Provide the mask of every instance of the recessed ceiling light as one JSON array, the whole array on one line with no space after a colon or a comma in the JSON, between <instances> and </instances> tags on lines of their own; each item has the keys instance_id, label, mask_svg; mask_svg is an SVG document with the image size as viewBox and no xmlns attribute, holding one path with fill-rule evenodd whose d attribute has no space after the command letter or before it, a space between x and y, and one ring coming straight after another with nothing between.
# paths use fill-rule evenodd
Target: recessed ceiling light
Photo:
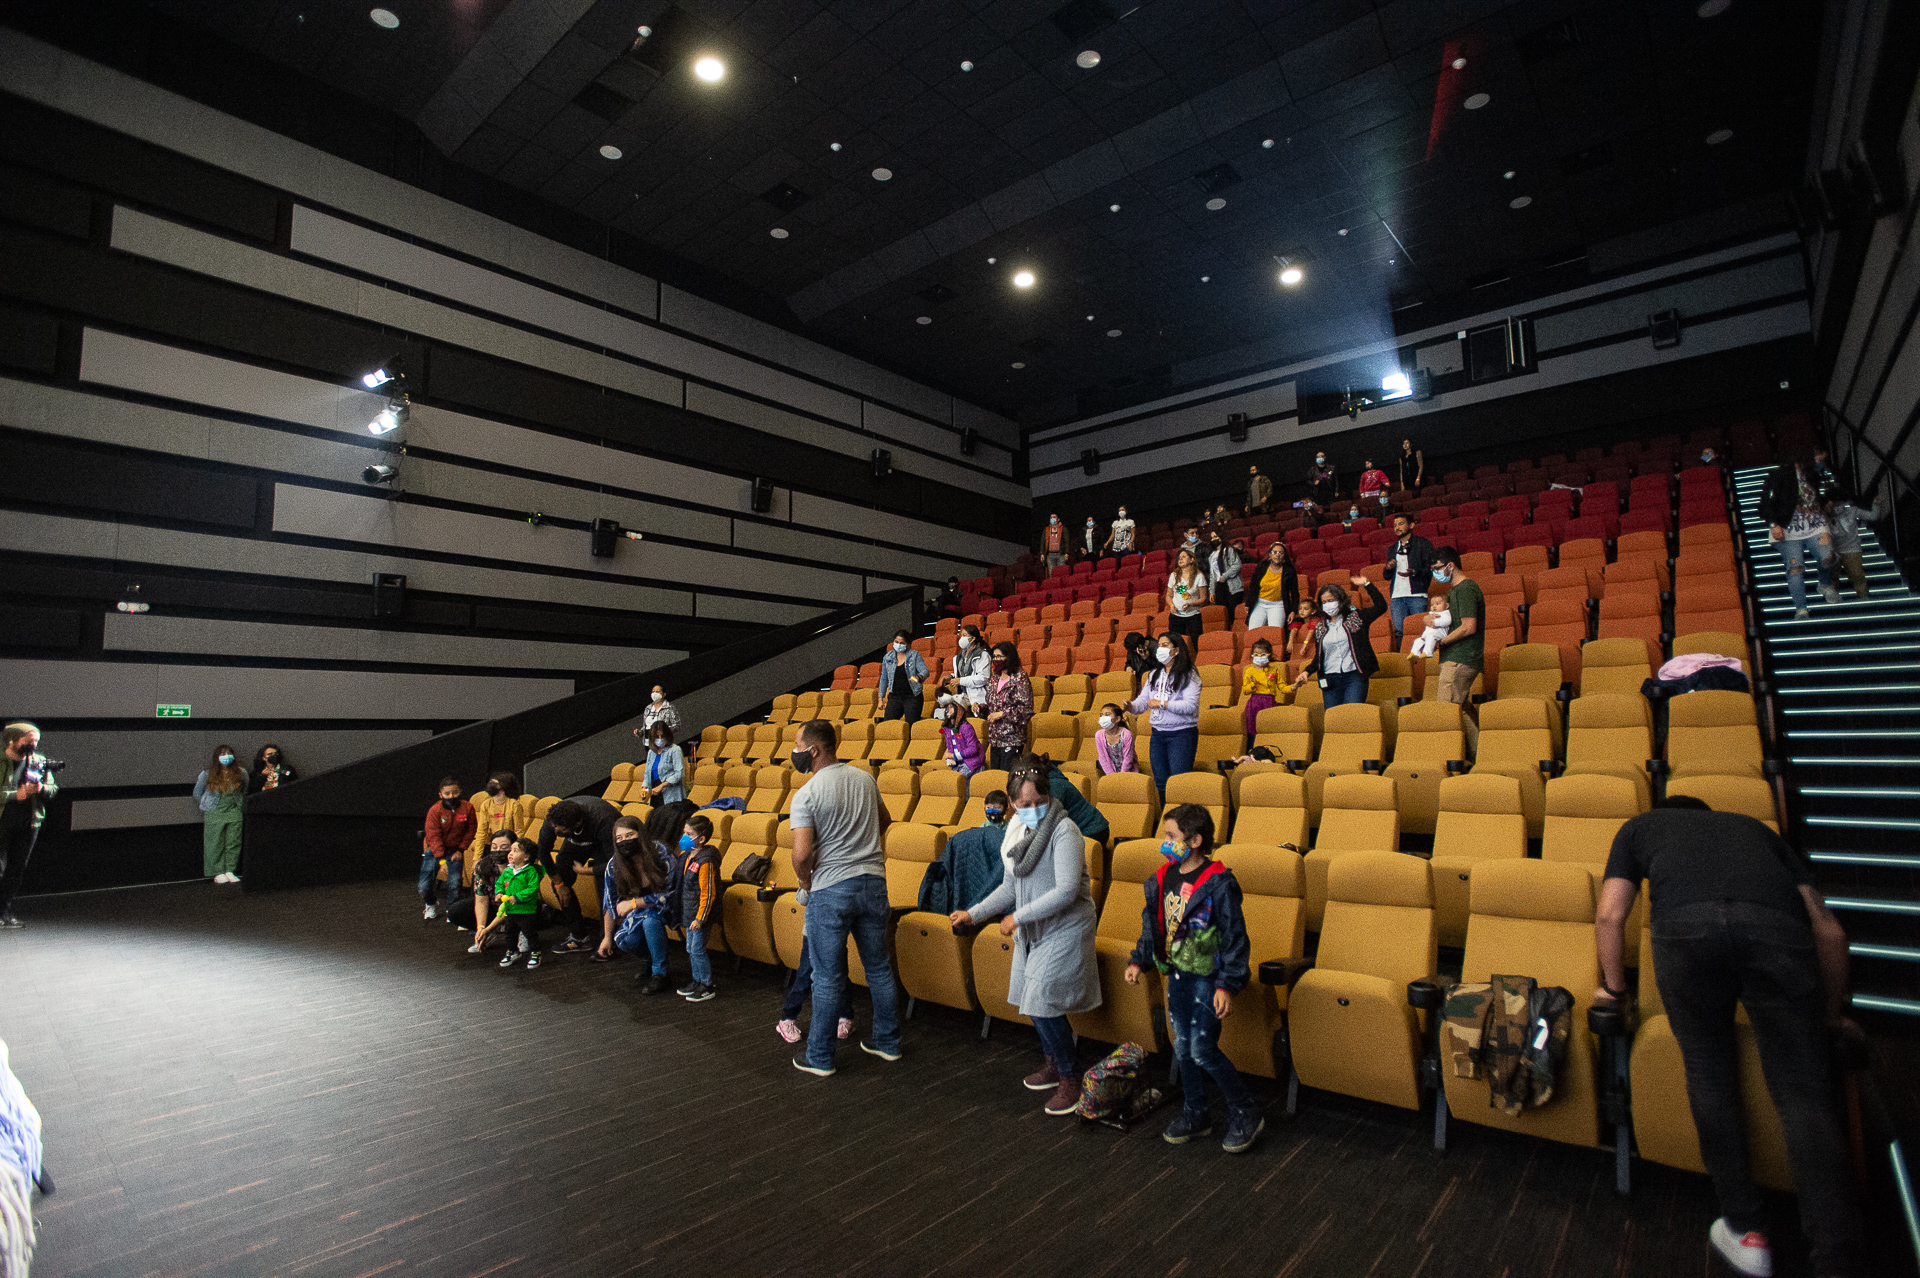
<instances>
[{"instance_id":1,"label":"recessed ceiling light","mask_svg":"<svg viewBox=\"0 0 1920 1278\"><path fill-rule=\"evenodd\" d=\"M1225 207L1226 203L1224 198L1216 196L1208 200L1205 207L1211 211L1217 211Z\"/></svg>"},{"instance_id":2,"label":"recessed ceiling light","mask_svg":"<svg viewBox=\"0 0 1920 1278\"><path fill-rule=\"evenodd\" d=\"M1732 138L1734 132L1730 129L1722 128L1709 133L1705 139L1706 145L1718 145Z\"/></svg>"},{"instance_id":3,"label":"recessed ceiling light","mask_svg":"<svg viewBox=\"0 0 1920 1278\"><path fill-rule=\"evenodd\" d=\"M642 38L650 38L652 34L652 30L650 26L642 25L637 28L637 35Z\"/></svg>"},{"instance_id":4,"label":"recessed ceiling light","mask_svg":"<svg viewBox=\"0 0 1920 1278\"><path fill-rule=\"evenodd\" d=\"M1202 283L1210 282L1210 276L1204 274L1200 279Z\"/></svg>"},{"instance_id":5,"label":"recessed ceiling light","mask_svg":"<svg viewBox=\"0 0 1920 1278\"><path fill-rule=\"evenodd\" d=\"M1119 212L1121 207L1118 203L1110 204L1110 212L1116 213Z\"/></svg>"},{"instance_id":6,"label":"recessed ceiling light","mask_svg":"<svg viewBox=\"0 0 1920 1278\"><path fill-rule=\"evenodd\" d=\"M1083 69L1093 69L1100 64L1101 56L1097 50L1087 49L1079 53L1075 59L1076 65Z\"/></svg>"},{"instance_id":7,"label":"recessed ceiling light","mask_svg":"<svg viewBox=\"0 0 1920 1278\"><path fill-rule=\"evenodd\" d=\"M786 228L776 227L770 230L771 237L777 239L787 239L790 233Z\"/></svg>"},{"instance_id":8,"label":"recessed ceiling light","mask_svg":"<svg viewBox=\"0 0 1920 1278\"><path fill-rule=\"evenodd\" d=\"M989 265L997 263L997 258L991 256L986 259Z\"/></svg>"},{"instance_id":9,"label":"recessed ceiling light","mask_svg":"<svg viewBox=\"0 0 1920 1278\"><path fill-rule=\"evenodd\" d=\"M884 182L889 180L893 177L893 173L889 168L883 167L877 167L872 172L872 176L874 180Z\"/></svg>"},{"instance_id":10,"label":"recessed ceiling light","mask_svg":"<svg viewBox=\"0 0 1920 1278\"><path fill-rule=\"evenodd\" d=\"M1388 259L1388 265L1397 265L1397 259Z\"/></svg>"},{"instance_id":11,"label":"recessed ceiling light","mask_svg":"<svg viewBox=\"0 0 1920 1278\"><path fill-rule=\"evenodd\" d=\"M619 147L607 143L599 148L599 153L605 160L616 161L622 158L623 153Z\"/></svg>"},{"instance_id":12,"label":"recessed ceiling light","mask_svg":"<svg viewBox=\"0 0 1920 1278\"><path fill-rule=\"evenodd\" d=\"M1510 201L1509 207L1512 209L1522 209L1529 206L1532 202L1531 196L1522 195Z\"/></svg>"},{"instance_id":13,"label":"recessed ceiling light","mask_svg":"<svg viewBox=\"0 0 1920 1278\"><path fill-rule=\"evenodd\" d=\"M375 25L389 30L397 28L400 23L399 16L387 8L375 8L370 11L370 19Z\"/></svg>"},{"instance_id":14,"label":"recessed ceiling light","mask_svg":"<svg viewBox=\"0 0 1920 1278\"><path fill-rule=\"evenodd\" d=\"M1465 69L1468 60L1464 57L1457 57L1452 61L1451 65L1453 69L1458 70Z\"/></svg>"},{"instance_id":15,"label":"recessed ceiling light","mask_svg":"<svg viewBox=\"0 0 1920 1278\"><path fill-rule=\"evenodd\" d=\"M712 57L703 57L694 64L694 71L697 77L706 82L717 82L725 76L725 66L719 59Z\"/></svg>"},{"instance_id":16,"label":"recessed ceiling light","mask_svg":"<svg viewBox=\"0 0 1920 1278\"><path fill-rule=\"evenodd\" d=\"M1280 272L1279 279L1283 285L1292 286L1298 285L1303 280L1303 272L1299 267L1289 265Z\"/></svg>"},{"instance_id":17,"label":"recessed ceiling light","mask_svg":"<svg viewBox=\"0 0 1920 1278\"><path fill-rule=\"evenodd\" d=\"M919 316L916 320L917 325L930 325L932 321L931 317L927 316Z\"/></svg>"},{"instance_id":18,"label":"recessed ceiling light","mask_svg":"<svg viewBox=\"0 0 1920 1278\"><path fill-rule=\"evenodd\" d=\"M1091 314L1086 316L1086 321L1091 322L1095 320L1095 316Z\"/></svg>"},{"instance_id":19,"label":"recessed ceiling light","mask_svg":"<svg viewBox=\"0 0 1920 1278\"><path fill-rule=\"evenodd\" d=\"M1490 100L1490 94L1480 92L1466 98L1463 105L1466 110L1477 110L1489 104Z\"/></svg>"},{"instance_id":20,"label":"recessed ceiling light","mask_svg":"<svg viewBox=\"0 0 1920 1278\"><path fill-rule=\"evenodd\" d=\"M1035 282L1035 276L1031 271L1023 270L1013 274L1012 281L1015 286L1023 289L1031 287Z\"/></svg>"},{"instance_id":21,"label":"recessed ceiling light","mask_svg":"<svg viewBox=\"0 0 1920 1278\"><path fill-rule=\"evenodd\" d=\"M1122 330L1117 328L1107 330L1106 336L1110 338L1116 338L1122 336Z\"/></svg>"},{"instance_id":22,"label":"recessed ceiling light","mask_svg":"<svg viewBox=\"0 0 1920 1278\"><path fill-rule=\"evenodd\" d=\"M1014 361L1011 366L1012 368L1017 370L1024 369L1026 366L1024 362L1020 361Z\"/></svg>"},{"instance_id":23,"label":"recessed ceiling light","mask_svg":"<svg viewBox=\"0 0 1920 1278\"><path fill-rule=\"evenodd\" d=\"M960 68L962 72L970 72L973 68L974 64L969 60L963 60L960 64Z\"/></svg>"},{"instance_id":24,"label":"recessed ceiling light","mask_svg":"<svg viewBox=\"0 0 1920 1278\"><path fill-rule=\"evenodd\" d=\"M842 150L842 144L838 142L832 142L830 145L830 150L834 152L838 152Z\"/></svg>"},{"instance_id":25,"label":"recessed ceiling light","mask_svg":"<svg viewBox=\"0 0 1920 1278\"><path fill-rule=\"evenodd\" d=\"M1516 175L1516 170L1508 170L1503 173L1503 178L1507 180L1512 180Z\"/></svg>"},{"instance_id":26,"label":"recessed ceiling light","mask_svg":"<svg viewBox=\"0 0 1920 1278\"><path fill-rule=\"evenodd\" d=\"M1271 149L1274 145L1274 140L1270 138L1263 139L1261 144L1264 149Z\"/></svg>"},{"instance_id":27,"label":"recessed ceiling light","mask_svg":"<svg viewBox=\"0 0 1920 1278\"><path fill-rule=\"evenodd\" d=\"M1347 236L1349 234L1350 228L1343 227L1338 229L1337 234L1343 237Z\"/></svg>"},{"instance_id":28,"label":"recessed ceiling light","mask_svg":"<svg viewBox=\"0 0 1920 1278\"><path fill-rule=\"evenodd\" d=\"M1697 15L1703 19L1714 17L1726 11L1730 6L1730 0L1705 0L1697 8Z\"/></svg>"}]
</instances>

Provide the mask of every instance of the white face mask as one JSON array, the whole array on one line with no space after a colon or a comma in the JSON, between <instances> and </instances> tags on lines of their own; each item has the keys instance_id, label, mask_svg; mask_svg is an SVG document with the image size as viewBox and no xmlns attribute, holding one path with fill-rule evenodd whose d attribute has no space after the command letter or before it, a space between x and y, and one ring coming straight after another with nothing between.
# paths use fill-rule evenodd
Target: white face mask
<instances>
[{"instance_id":1,"label":"white face mask","mask_svg":"<svg viewBox=\"0 0 1920 1278\"><path fill-rule=\"evenodd\" d=\"M1109 730L1114 726L1114 721L1112 715L1101 715L1098 721L1100 729Z\"/></svg>"},{"instance_id":2,"label":"white face mask","mask_svg":"<svg viewBox=\"0 0 1920 1278\"><path fill-rule=\"evenodd\" d=\"M1156 648L1156 657L1159 663L1163 665L1169 664L1173 660L1174 653L1171 648L1163 647Z\"/></svg>"},{"instance_id":3,"label":"white face mask","mask_svg":"<svg viewBox=\"0 0 1920 1278\"><path fill-rule=\"evenodd\" d=\"M1123 520L1127 518L1127 512L1123 509L1118 512L1118 517Z\"/></svg>"},{"instance_id":4,"label":"white face mask","mask_svg":"<svg viewBox=\"0 0 1920 1278\"><path fill-rule=\"evenodd\" d=\"M963 651L971 647L972 642L971 636L961 635L957 641L957 647Z\"/></svg>"},{"instance_id":5,"label":"white face mask","mask_svg":"<svg viewBox=\"0 0 1920 1278\"><path fill-rule=\"evenodd\" d=\"M1357 508L1351 508L1349 515L1349 519L1359 519L1359 512Z\"/></svg>"},{"instance_id":6,"label":"white face mask","mask_svg":"<svg viewBox=\"0 0 1920 1278\"><path fill-rule=\"evenodd\" d=\"M658 691L654 691L651 695L652 702L657 704L664 701L664 696L662 692Z\"/></svg>"},{"instance_id":7,"label":"white face mask","mask_svg":"<svg viewBox=\"0 0 1920 1278\"><path fill-rule=\"evenodd\" d=\"M1263 667L1268 665L1271 659L1269 655L1265 654L1254 654L1253 661L1254 665Z\"/></svg>"},{"instance_id":8,"label":"white face mask","mask_svg":"<svg viewBox=\"0 0 1920 1278\"><path fill-rule=\"evenodd\" d=\"M893 651L897 653L904 652L907 647L906 643L900 641L896 641L891 645Z\"/></svg>"},{"instance_id":9,"label":"white face mask","mask_svg":"<svg viewBox=\"0 0 1920 1278\"><path fill-rule=\"evenodd\" d=\"M1323 602L1321 606L1324 613L1330 617L1337 616L1341 610L1341 604L1336 600L1328 600Z\"/></svg>"}]
</instances>

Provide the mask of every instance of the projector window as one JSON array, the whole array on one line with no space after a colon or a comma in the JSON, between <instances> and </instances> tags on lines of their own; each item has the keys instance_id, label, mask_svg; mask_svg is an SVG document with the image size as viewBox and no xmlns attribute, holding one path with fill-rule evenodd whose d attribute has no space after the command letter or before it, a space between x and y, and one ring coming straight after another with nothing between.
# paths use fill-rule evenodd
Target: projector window
<instances>
[{"instance_id":1,"label":"projector window","mask_svg":"<svg viewBox=\"0 0 1920 1278\"><path fill-rule=\"evenodd\" d=\"M1512 324L1502 323L1469 331L1466 340L1466 364L1471 382L1478 383L1532 371L1535 366L1531 320L1521 320Z\"/></svg>"}]
</instances>

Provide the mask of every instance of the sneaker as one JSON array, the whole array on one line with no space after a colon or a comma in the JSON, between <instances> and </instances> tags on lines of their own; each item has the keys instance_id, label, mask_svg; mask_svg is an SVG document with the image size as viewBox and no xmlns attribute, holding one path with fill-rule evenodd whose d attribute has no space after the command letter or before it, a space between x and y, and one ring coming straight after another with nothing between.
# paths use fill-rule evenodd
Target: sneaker
<instances>
[{"instance_id":1,"label":"sneaker","mask_svg":"<svg viewBox=\"0 0 1920 1278\"><path fill-rule=\"evenodd\" d=\"M517 952L511 951L500 960L498 966L503 969L510 968L514 966L519 956Z\"/></svg>"},{"instance_id":2,"label":"sneaker","mask_svg":"<svg viewBox=\"0 0 1920 1278\"><path fill-rule=\"evenodd\" d=\"M227 882L230 884L239 884L242 878L236 873L229 872L227 876Z\"/></svg>"},{"instance_id":3,"label":"sneaker","mask_svg":"<svg viewBox=\"0 0 1920 1278\"><path fill-rule=\"evenodd\" d=\"M792 1059L793 1066L801 1072L822 1078L831 1077L837 1069L833 1066L820 1067L810 1064L804 1056L797 1056Z\"/></svg>"},{"instance_id":4,"label":"sneaker","mask_svg":"<svg viewBox=\"0 0 1920 1278\"><path fill-rule=\"evenodd\" d=\"M852 1035L853 1023L850 1018L843 1017L838 1019L837 1030L837 1039L846 1040Z\"/></svg>"},{"instance_id":5,"label":"sneaker","mask_svg":"<svg viewBox=\"0 0 1920 1278\"><path fill-rule=\"evenodd\" d=\"M216 884L224 884L228 882L229 876L224 871L213 876L212 882Z\"/></svg>"},{"instance_id":6,"label":"sneaker","mask_svg":"<svg viewBox=\"0 0 1920 1278\"><path fill-rule=\"evenodd\" d=\"M586 953L598 949L590 940L568 937L552 948L552 953L558 955L568 955Z\"/></svg>"},{"instance_id":7,"label":"sneaker","mask_svg":"<svg viewBox=\"0 0 1920 1278\"><path fill-rule=\"evenodd\" d=\"M644 995L656 995L667 991L671 982L665 973L649 975L641 991Z\"/></svg>"},{"instance_id":8,"label":"sneaker","mask_svg":"<svg viewBox=\"0 0 1920 1278\"><path fill-rule=\"evenodd\" d=\"M1203 1114L1196 1118L1183 1110L1172 1121L1163 1132L1163 1140L1170 1144L1183 1144L1193 1139L1209 1135L1212 1129L1211 1119L1209 1115Z\"/></svg>"},{"instance_id":9,"label":"sneaker","mask_svg":"<svg viewBox=\"0 0 1920 1278\"><path fill-rule=\"evenodd\" d=\"M901 1053L897 1050L890 1051L884 1050L862 1040L860 1046L862 1051L888 1062L898 1062L901 1058Z\"/></svg>"},{"instance_id":10,"label":"sneaker","mask_svg":"<svg viewBox=\"0 0 1920 1278\"><path fill-rule=\"evenodd\" d=\"M10 910L3 915L0 915L0 928L17 929L25 926Z\"/></svg>"},{"instance_id":11,"label":"sneaker","mask_svg":"<svg viewBox=\"0 0 1920 1278\"><path fill-rule=\"evenodd\" d=\"M1810 611L1805 607L1797 608L1793 615L1793 620L1804 620L1810 618Z\"/></svg>"},{"instance_id":12,"label":"sneaker","mask_svg":"<svg viewBox=\"0 0 1920 1278\"><path fill-rule=\"evenodd\" d=\"M423 916L423 920L433 920L437 915L437 910L435 906L431 904L424 905Z\"/></svg>"},{"instance_id":13,"label":"sneaker","mask_svg":"<svg viewBox=\"0 0 1920 1278\"><path fill-rule=\"evenodd\" d=\"M479 943L469 946L467 952L476 955L482 953L482 947Z\"/></svg>"},{"instance_id":14,"label":"sneaker","mask_svg":"<svg viewBox=\"0 0 1920 1278\"><path fill-rule=\"evenodd\" d=\"M1826 586L1821 589L1822 597L1830 604L1838 604L1841 599L1840 593L1837 586Z\"/></svg>"},{"instance_id":15,"label":"sneaker","mask_svg":"<svg viewBox=\"0 0 1920 1278\"><path fill-rule=\"evenodd\" d=\"M688 996L696 990L700 988L701 983L695 980L690 979L689 981L675 990L675 993L683 998Z\"/></svg>"},{"instance_id":16,"label":"sneaker","mask_svg":"<svg viewBox=\"0 0 1920 1278\"><path fill-rule=\"evenodd\" d=\"M776 1033L786 1042L790 1044L798 1043L802 1035L795 1019L789 1017L780 1019L776 1024Z\"/></svg>"},{"instance_id":17,"label":"sneaker","mask_svg":"<svg viewBox=\"0 0 1920 1278\"><path fill-rule=\"evenodd\" d=\"M1027 1076L1023 1081L1023 1085L1029 1090L1040 1091L1051 1091L1057 1088L1061 1080L1061 1076L1054 1062L1048 1058L1040 1070Z\"/></svg>"},{"instance_id":18,"label":"sneaker","mask_svg":"<svg viewBox=\"0 0 1920 1278\"><path fill-rule=\"evenodd\" d=\"M1227 1131L1223 1140L1222 1149L1229 1154L1243 1153L1250 1148L1264 1127L1264 1116L1256 1107L1231 1115Z\"/></svg>"},{"instance_id":19,"label":"sneaker","mask_svg":"<svg viewBox=\"0 0 1920 1278\"><path fill-rule=\"evenodd\" d=\"M538 968L541 962L540 952L533 951L528 954L527 969L532 970Z\"/></svg>"},{"instance_id":20,"label":"sneaker","mask_svg":"<svg viewBox=\"0 0 1920 1278\"><path fill-rule=\"evenodd\" d=\"M1751 1231L1742 1236L1736 1236L1725 1217L1716 1220L1710 1228L1709 1239L1722 1258L1737 1272L1750 1278L1772 1278L1773 1266L1769 1243L1764 1234L1758 1231Z\"/></svg>"},{"instance_id":21,"label":"sneaker","mask_svg":"<svg viewBox=\"0 0 1920 1278\"><path fill-rule=\"evenodd\" d=\"M1079 1105L1082 1093L1082 1082L1080 1076L1076 1074L1062 1079L1044 1106L1044 1113L1053 1116L1063 1116L1073 1113Z\"/></svg>"},{"instance_id":22,"label":"sneaker","mask_svg":"<svg viewBox=\"0 0 1920 1278\"><path fill-rule=\"evenodd\" d=\"M717 996L717 990L711 984L696 984L692 992L684 995L687 1002L698 1003L711 1000Z\"/></svg>"},{"instance_id":23,"label":"sneaker","mask_svg":"<svg viewBox=\"0 0 1920 1278\"><path fill-rule=\"evenodd\" d=\"M463 933L471 933L474 929L470 926L466 925L457 925L456 931Z\"/></svg>"}]
</instances>

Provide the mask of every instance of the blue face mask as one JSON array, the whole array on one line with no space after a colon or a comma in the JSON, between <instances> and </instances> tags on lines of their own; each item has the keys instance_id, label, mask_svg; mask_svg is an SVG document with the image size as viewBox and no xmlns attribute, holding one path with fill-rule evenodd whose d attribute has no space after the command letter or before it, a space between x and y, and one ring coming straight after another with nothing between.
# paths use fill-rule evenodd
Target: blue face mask
<instances>
[{"instance_id":1,"label":"blue face mask","mask_svg":"<svg viewBox=\"0 0 1920 1278\"><path fill-rule=\"evenodd\" d=\"M1030 830L1036 828L1044 811L1043 807L1032 807L1028 808L1015 808L1016 814L1025 826Z\"/></svg>"},{"instance_id":2,"label":"blue face mask","mask_svg":"<svg viewBox=\"0 0 1920 1278\"><path fill-rule=\"evenodd\" d=\"M985 813L986 819L991 822L997 823L1002 821L1004 817L1004 810L997 808L986 808Z\"/></svg>"},{"instance_id":3,"label":"blue face mask","mask_svg":"<svg viewBox=\"0 0 1920 1278\"><path fill-rule=\"evenodd\" d=\"M684 852L689 852L693 851L696 845L695 839L692 835L683 833L679 841L679 849Z\"/></svg>"},{"instance_id":4,"label":"blue face mask","mask_svg":"<svg viewBox=\"0 0 1920 1278\"><path fill-rule=\"evenodd\" d=\"M1452 574L1449 568L1437 566L1431 569L1431 577L1435 581L1443 584L1450 581Z\"/></svg>"},{"instance_id":5,"label":"blue face mask","mask_svg":"<svg viewBox=\"0 0 1920 1278\"><path fill-rule=\"evenodd\" d=\"M1179 862L1184 860L1190 850L1183 844L1170 841L1163 841L1160 850L1163 856L1171 862Z\"/></svg>"},{"instance_id":6,"label":"blue face mask","mask_svg":"<svg viewBox=\"0 0 1920 1278\"><path fill-rule=\"evenodd\" d=\"M219 761L222 766L231 766L234 762L235 756L229 753L224 753L219 756Z\"/></svg>"}]
</instances>

